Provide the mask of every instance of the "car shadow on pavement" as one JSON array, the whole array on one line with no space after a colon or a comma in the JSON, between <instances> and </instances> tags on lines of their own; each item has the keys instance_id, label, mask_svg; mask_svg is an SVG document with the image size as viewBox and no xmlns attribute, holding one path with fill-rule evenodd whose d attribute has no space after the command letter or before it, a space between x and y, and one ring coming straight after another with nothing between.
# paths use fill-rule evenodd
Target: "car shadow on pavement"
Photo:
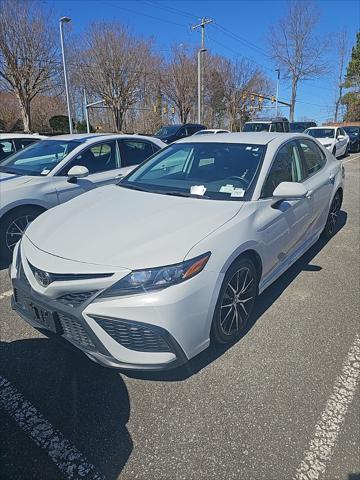
<instances>
[{"instance_id":1,"label":"car shadow on pavement","mask_svg":"<svg viewBox=\"0 0 360 480\"><path fill-rule=\"evenodd\" d=\"M321 266L310 264L313 259L324 247L331 240L327 240L320 238L316 243L280 277L259 296L252 318L242 336L232 343L225 346L214 345L199 354L184 365L175 369L161 372L149 372L123 371L124 375L134 378L152 381L178 381L185 380L193 375L197 373L211 363L236 344L252 329L257 321L301 272L306 271L316 272L321 270ZM347 219L347 213L344 211L340 211L338 219L337 233L345 226Z\"/></svg>"},{"instance_id":2,"label":"car shadow on pavement","mask_svg":"<svg viewBox=\"0 0 360 480\"><path fill-rule=\"evenodd\" d=\"M105 476L106 480L114 480L118 478L132 451L133 445L126 426L130 415L130 404L126 386L118 372L98 366L76 351L65 348L52 339L42 338L35 338L10 342L0 342L0 374L30 402L45 419L85 456L88 462L94 465L97 472ZM0 478L32 480L43 478L51 478L55 480L53 475L47 475L47 468L55 470L50 459L39 448L34 458L25 451L19 451L18 442L9 442L8 438L14 438L15 423L11 423L11 433L0 429L0 450L3 454ZM23 433L19 430L17 437L20 445L23 441ZM49 459L42 462L38 460L45 457ZM59 478L63 478L59 470Z\"/></svg>"}]
</instances>

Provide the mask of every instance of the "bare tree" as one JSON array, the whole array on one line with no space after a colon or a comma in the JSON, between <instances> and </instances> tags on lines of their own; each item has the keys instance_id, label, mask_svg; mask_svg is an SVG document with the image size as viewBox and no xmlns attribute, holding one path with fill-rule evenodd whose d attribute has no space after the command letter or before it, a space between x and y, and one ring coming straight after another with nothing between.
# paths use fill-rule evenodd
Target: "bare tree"
<instances>
[{"instance_id":1,"label":"bare tree","mask_svg":"<svg viewBox=\"0 0 360 480\"><path fill-rule=\"evenodd\" d=\"M234 131L241 129L243 121L247 119L250 105L250 93L261 93L267 90L267 80L263 73L247 59L239 59L233 62L232 61L223 59L221 68L223 81L224 99L227 113L229 130Z\"/></svg>"},{"instance_id":2,"label":"bare tree","mask_svg":"<svg viewBox=\"0 0 360 480\"><path fill-rule=\"evenodd\" d=\"M345 62L348 51L347 33L345 29L338 33L336 40L337 56L338 63L337 80L337 96L335 102L334 122L338 122L338 114L341 103L343 92L344 84Z\"/></svg>"},{"instance_id":3,"label":"bare tree","mask_svg":"<svg viewBox=\"0 0 360 480\"><path fill-rule=\"evenodd\" d=\"M327 42L320 39L315 36L315 29L318 22L319 16L318 10L311 1L303 0L294 0L288 3L288 9L286 15L274 26L270 28L269 42L270 48L270 54L278 66L282 66L285 73L285 77L291 80L291 85L292 89L291 96L290 121L294 121L294 116L298 84L302 81L316 78L322 75L327 71L323 57L327 47Z\"/></svg>"},{"instance_id":4,"label":"bare tree","mask_svg":"<svg viewBox=\"0 0 360 480\"><path fill-rule=\"evenodd\" d=\"M196 101L197 89L197 69L196 56L193 52L188 50L183 46L173 49L171 61L164 71L163 82L163 89L165 94L168 99L175 107L181 123L187 123L191 112L194 111L194 106Z\"/></svg>"},{"instance_id":5,"label":"bare tree","mask_svg":"<svg viewBox=\"0 0 360 480\"><path fill-rule=\"evenodd\" d=\"M47 91L50 87L51 81L57 70L56 59L57 51L54 36L54 30L49 19L40 8L38 4L31 0L2 0L0 12L0 86L17 97L21 109L24 131L31 131L31 102L38 95Z\"/></svg>"},{"instance_id":6,"label":"bare tree","mask_svg":"<svg viewBox=\"0 0 360 480\"><path fill-rule=\"evenodd\" d=\"M126 112L135 105L142 92L144 75L150 67L152 57L150 40L145 41L132 36L126 27L113 23L93 23L86 34L84 43L85 48L79 56L78 62L80 67L81 81L91 95L104 100L105 104L111 109L115 130L122 131Z\"/></svg>"}]
</instances>

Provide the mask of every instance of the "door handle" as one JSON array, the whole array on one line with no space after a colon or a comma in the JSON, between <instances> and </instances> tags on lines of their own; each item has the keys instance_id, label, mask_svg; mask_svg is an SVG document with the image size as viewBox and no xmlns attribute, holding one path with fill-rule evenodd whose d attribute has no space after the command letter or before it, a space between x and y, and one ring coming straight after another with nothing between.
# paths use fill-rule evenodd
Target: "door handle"
<instances>
[{"instance_id":1,"label":"door handle","mask_svg":"<svg viewBox=\"0 0 360 480\"><path fill-rule=\"evenodd\" d=\"M117 174L115 177L116 180L119 180L125 176L122 174Z\"/></svg>"},{"instance_id":2,"label":"door handle","mask_svg":"<svg viewBox=\"0 0 360 480\"><path fill-rule=\"evenodd\" d=\"M331 175L330 173L329 179L332 184L334 183L335 179L335 175L333 172Z\"/></svg>"},{"instance_id":3,"label":"door handle","mask_svg":"<svg viewBox=\"0 0 360 480\"><path fill-rule=\"evenodd\" d=\"M312 197L313 191L312 190L308 190L308 192L306 194L306 198L310 199Z\"/></svg>"}]
</instances>

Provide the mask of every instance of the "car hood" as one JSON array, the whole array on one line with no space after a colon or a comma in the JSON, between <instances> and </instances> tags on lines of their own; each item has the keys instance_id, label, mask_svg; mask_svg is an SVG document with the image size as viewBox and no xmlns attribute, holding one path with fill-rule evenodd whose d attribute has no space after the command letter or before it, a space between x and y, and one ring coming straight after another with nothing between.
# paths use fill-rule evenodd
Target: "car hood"
<instances>
[{"instance_id":1,"label":"car hood","mask_svg":"<svg viewBox=\"0 0 360 480\"><path fill-rule=\"evenodd\" d=\"M0 172L0 191L3 191L5 189L14 188L18 186L28 182L32 180L30 176L14 174L10 173Z\"/></svg>"},{"instance_id":2,"label":"car hood","mask_svg":"<svg viewBox=\"0 0 360 480\"><path fill-rule=\"evenodd\" d=\"M317 138L318 141L323 145L327 144L332 143L334 142L334 138L327 137L325 138Z\"/></svg>"},{"instance_id":3,"label":"car hood","mask_svg":"<svg viewBox=\"0 0 360 480\"><path fill-rule=\"evenodd\" d=\"M132 269L147 268L181 262L193 246L236 215L242 206L242 202L212 200L161 195L127 189L114 185L93 190L44 213L29 226L25 234L33 244L41 250L59 257L81 262Z\"/></svg>"}]
</instances>

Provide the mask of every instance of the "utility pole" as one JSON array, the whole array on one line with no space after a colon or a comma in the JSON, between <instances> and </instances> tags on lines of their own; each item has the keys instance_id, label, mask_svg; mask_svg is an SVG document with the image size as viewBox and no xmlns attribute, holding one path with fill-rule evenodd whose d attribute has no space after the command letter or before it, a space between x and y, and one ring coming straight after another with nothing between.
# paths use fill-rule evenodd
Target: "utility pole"
<instances>
[{"instance_id":1,"label":"utility pole","mask_svg":"<svg viewBox=\"0 0 360 480\"><path fill-rule=\"evenodd\" d=\"M69 126L69 133L72 134L73 132L73 128L71 114L70 100L69 91L68 80L66 60L63 33L63 25L64 23L68 23L72 20L68 17L61 17L59 21L60 33L61 46L63 66L64 74L65 88L67 107Z\"/></svg>"},{"instance_id":2,"label":"utility pole","mask_svg":"<svg viewBox=\"0 0 360 480\"><path fill-rule=\"evenodd\" d=\"M201 124L202 114L202 103L203 91L202 70L201 59L202 53L206 52L205 43L205 26L209 24L214 22L214 20L209 18L202 18L200 23L191 27L193 31L201 27L201 47L198 51L198 102L197 115L198 123Z\"/></svg>"},{"instance_id":3,"label":"utility pole","mask_svg":"<svg viewBox=\"0 0 360 480\"><path fill-rule=\"evenodd\" d=\"M276 97L275 116L278 116L278 105L279 89L280 71L280 69L276 69L275 71L277 72L277 82L276 93Z\"/></svg>"}]
</instances>

